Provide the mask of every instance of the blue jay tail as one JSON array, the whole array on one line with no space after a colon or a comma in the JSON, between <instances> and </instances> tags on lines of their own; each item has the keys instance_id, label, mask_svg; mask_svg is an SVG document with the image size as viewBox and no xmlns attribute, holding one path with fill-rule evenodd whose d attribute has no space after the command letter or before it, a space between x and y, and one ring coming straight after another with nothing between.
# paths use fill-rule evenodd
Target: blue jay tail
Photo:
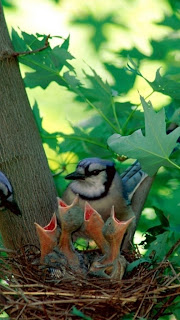
<instances>
[{"instance_id":1,"label":"blue jay tail","mask_svg":"<svg viewBox=\"0 0 180 320\"><path fill-rule=\"evenodd\" d=\"M139 163L137 159L131 166L127 168L127 170L120 175L122 181L123 189L123 195L128 205L129 204L131 203L131 200L135 192L144 179L148 176L144 171L142 171L140 163Z\"/></svg>"}]
</instances>

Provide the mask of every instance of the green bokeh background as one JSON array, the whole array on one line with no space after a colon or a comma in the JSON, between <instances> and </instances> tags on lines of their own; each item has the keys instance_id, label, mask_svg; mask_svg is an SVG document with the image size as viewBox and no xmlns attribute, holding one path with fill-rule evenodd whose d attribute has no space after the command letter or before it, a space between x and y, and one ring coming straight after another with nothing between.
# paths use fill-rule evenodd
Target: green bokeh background
<instances>
[{"instance_id":1,"label":"green bokeh background","mask_svg":"<svg viewBox=\"0 0 180 320\"><path fill-rule=\"evenodd\" d=\"M93 67L100 76L111 84L113 80L112 76L105 67L103 63L110 63L120 67L125 66L129 59L122 58L122 50L130 50L135 47L141 54L147 57L141 61L141 73L146 75L150 81L153 81L157 68L161 67L165 73L169 67L176 67L180 70L180 40L173 52L167 50L167 55L163 59L163 52L166 52L166 45L160 53L159 60L152 57L153 47L152 39L158 41L172 33L172 27L158 24L166 16L173 17L176 12L176 17L180 18L180 1L172 0L120 0L107 1L99 0L94 1L86 0L56 0L33 0L29 1L19 0L9 1L3 1L5 15L10 33L12 28L20 29L29 33L37 33L66 38L70 35L70 46L69 50L75 58L71 63L76 69L79 78L83 80L83 70L89 70L89 66ZM27 93L32 107L37 100L40 113L43 118L43 128L50 133L57 131L68 133L72 131L70 123L77 123L87 117L85 104L79 103L74 94L63 87L58 86L57 83L51 83L45 91L39 87L32 89L27 88ZM176 228L180 223L180 215L178 214L180 194L177 170L161 168L154 183L136 233L135 242L138 243L142 241L142 234L150 227L161 224L152 206L159 207L170 221L171 227ZM79 160L77 155L59 154L49 148L47 144L44 145L51 171L61 170L69 158L69 164L64 174L71 171ZM133 86L126 95L121 95L121 101L129 101L135 104L139 104L139 93L146 98L151 92L149 85L141 78L137 77ZM155 92L150 98L153 105L157 110L171 102L170 97ZM55 183L60 194L64 191L65 185L62 178ZM22 76L29 69L21 65ZM121 172L126 168L127 164L118 165ZM54 45L60 42L58 38L53 40ZM173 30L180 28L180 22L177 21L177 26ZM180 72L175 74L180 81ZM172 23L176 23L175 17ZM157 47L157 51L161 48Z\"/></svg>"},{"instance_id":2,"label":"green bokeh background","mask_svg":"<svg viewBox=\"0 0 180 320\"><path fill-rule=\"evenodd\" d=\"M157 41L168 35L172 31L171 27L158 24L166 16L172 16L174 9L177 13L179 2L164 0L157 1L149 0L121 0L108 1L68 0L54 1L50 0L12 1L3 1L6 19L10 33L12 27L31 33L49 34L53 36L60 36L65 38L70 35L70 46L69 50L75 58L72 63L75 67L79 77L83 81L83 70L88 70L91 65L101 77L111 83L113 82L112 75L104 68L104 63L111 63L121 67L126 65L126 61L119 52L123 50L130 50L135 47L142 55L151 56L151 60L147 58L141 61L141 73L146 75L151 82L154 78L157 68L161 67L165 72L173 59L178 59L178 54L173 56L170 52L165 59L152 59L153 50L152 39ZM69 134L72 130L69 122L76 124L86 117L86 105L75 100L74 94L69 92L66 88L58 86L57 83L51 83L45 91L39 87L32 89L27 88L27 93L32 107L36 100L43 120L43 128L49 132L61 131ZM178 180L176 176L176 170L170 172L162 167L159 172L146 205L143 216L140 222L136 236L136 242L140 242L143 232L159 222L152 208L153 204L163 209L167 216L172 209L177 207L178 188ZM62 169L68 157L70 160L66 170L71 171L79 159L75 154L57 154L45 144L44 145L51 170ZM135 104L139 103L139 93L144 97L149 95L151 90L148 84L141 78L137 76L134 87L126 94L121 96L121 101L129 101ZM170 97L155 92L151 97L151 101L156 110L170 103ZM61 195L66 185L62 178L56 187ZM180 223L179 219L175 213L172 219L172 224ZM29 69L21 65L22 76ZM122 172L127 165L122 164L120 170ZM54 39L54 46L60 39Z\"/></svg>"}]
</instances>

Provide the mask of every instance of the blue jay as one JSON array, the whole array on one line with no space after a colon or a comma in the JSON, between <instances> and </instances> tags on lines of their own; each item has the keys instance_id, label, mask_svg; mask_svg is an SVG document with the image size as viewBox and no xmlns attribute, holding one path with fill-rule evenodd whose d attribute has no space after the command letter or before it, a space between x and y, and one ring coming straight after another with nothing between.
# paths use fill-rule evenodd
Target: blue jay
<instances>
[{"instance_id":1,"label":"blue jay","mask_svg":"<svg viewBox=\"0 0 180 320\"><path fill-rule=\"evenodd\" d=\"M86 200L101 216L105 222L109 217L111 212L112 206L114 206L116 216L119 221L126 221L135 216L131 207L131 200L135 191L143 180L147 177L147 174L141 170L140 163L137 161L131 166L121 175L116 171L114 162L97 158L86 158L79 162L74 172L67 175L64 179L73 180L69 185L61 198L68 204L72 203L76 194L79 194L79 206L84 210ZM136 223L134 218L128 229L128 235L124 243L125 247L132 237L133 228Z\"/></svg>"},{"instance_id":2,"label":"blue jay","mask_svg":"<svg viewBox=\"0 0 180 320\"><path fill-rule=\"evenodd\" d=\"M12 187L9 181L5 175L1 172L0 173L0 210L7 209L11 211L12 212L17 215L21 215L21 213L16 203L13 198L13 192Z\"/></svg>"},{"instance_id":3,"label":"blue jay","mask_svg":"<svg viewBox=\"0 0 180 320\"><path fill-rule=\"evenodd\" d=\"M145 178L147 175L141 169L139 162L137 161L131 166L121 175L116 171L114 162L97 158L87 158L80 161L77 166L75 172L68 174L64 179L73 180L66 189L62 197L65 202L69 204L73 202L76 194L79 194L79 206L84 209L86 200L102 217L105 222L110 215L112 206L114 205L116 216L121 221L130 219L133 215L133 213L130 207L131 200L135 191L139 185Z\"/></svg>"}]
</instances>

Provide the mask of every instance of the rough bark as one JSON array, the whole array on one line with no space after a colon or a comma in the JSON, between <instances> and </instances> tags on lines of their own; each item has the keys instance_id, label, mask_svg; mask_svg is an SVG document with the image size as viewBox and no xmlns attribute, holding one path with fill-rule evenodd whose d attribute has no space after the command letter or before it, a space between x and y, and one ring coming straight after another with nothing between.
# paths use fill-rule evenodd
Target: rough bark
<instances>
[{"instance_id":1,"label":"rough bark","mask_svg":"<svg viewBox=\"0 0 180 320\"><path fill-rule=\"evenodd\" d=\"M22 213L22 217L17 216L7 211L0 212L0 229L4 243L7 248L13 249L28 243L33 244L38 244L38 240L35 231L34 222L44 225L48 223L53 213L56 209L56 194L54 185L47 161L29 102L27 97L17 61L14 57L8 58L11 54L13 50L4 17L1 2L0 4L0 170L5 173L12 184L16 201Z\"/></svg>"}]
</instances>

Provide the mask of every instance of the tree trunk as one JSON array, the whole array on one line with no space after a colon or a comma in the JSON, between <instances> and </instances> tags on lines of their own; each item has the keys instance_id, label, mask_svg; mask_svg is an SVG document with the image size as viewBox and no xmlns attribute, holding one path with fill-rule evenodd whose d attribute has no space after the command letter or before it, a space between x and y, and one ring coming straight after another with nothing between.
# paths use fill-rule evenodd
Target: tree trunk
<instances>
[{"instance_id":1,"label":"tree trunk","mask_svg":"<svg viewBox=\"0 0 180 320\"><path fill-rule=\"evenodd\" d=\"M54 185L42 144L28 99L25 90L16 58L10 56L13 50L3 13L2 6L0 2L0 105L0 171L4 172L10 181L14 191L15 199L22 213L22 216L16 216L8 211L0 212L0 229L4 243L7 248L13 249L25 244L38 244L38 239L36 235L34 224L35 221L42 225L46 225L57 208L56 201L56 194Z\"/></svg>"}]
</instances>

